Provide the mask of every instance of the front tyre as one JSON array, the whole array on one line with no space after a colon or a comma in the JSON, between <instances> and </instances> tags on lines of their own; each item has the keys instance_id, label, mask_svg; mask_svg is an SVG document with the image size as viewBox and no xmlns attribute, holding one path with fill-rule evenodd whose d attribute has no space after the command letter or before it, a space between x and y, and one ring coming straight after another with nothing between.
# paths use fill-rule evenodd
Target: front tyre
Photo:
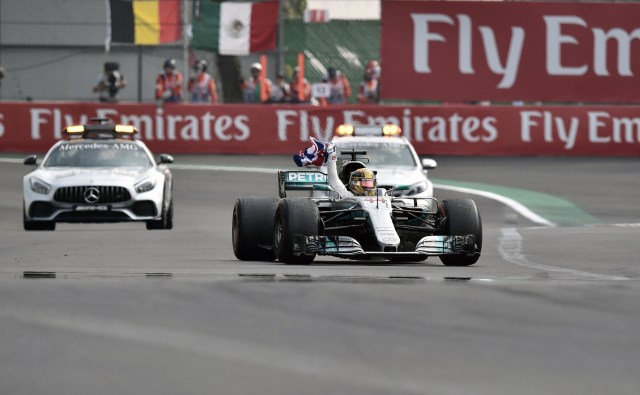
<instances>
[{"instance_id":1,"label":"front tyre","mask_svg":"<svg viewBox=\"0 0 640 395\"><path fill-rule=\"evenodd\" d=\"M290 198L281 200L276 211L275 224L273 231L275 254L279 261L286 264L308 265L315 259L316 253L307 254L299 249L304 249L305 245L296 245L294 238L297 238L301 242L304 240L299 236L318 236L319 226L319 214L317 206L313 200L306 198Z\"/></svg>"},{"instance_id":2,"label":"front tyre","mask_svg":"<svg viewBox=\"0 0 640 395\"><path fill-rule=\"evenodd\" d=\"M476 205L474 201L470 199L451 199L442 201L441 207L443 214L447 219L445 230L445 234L453 236L473 235L476 246L475 254L471 255L452 254L439 256L442 263L447 266L467 266L472 265L478 261L482 247L482 227L481 218Z\"/></svg>"},{"instance_id":3,"label":"front tyre","mask_svg":"<svg viewBox=\"0 0 640 395\"><path fill-rule=\"evenodd\" d=\"M272 236L274 219L279 200L278 198L262 197L248 197L237 199L234 208L232 222L232 241L234 254L238 260L249 261L274 261L276 257L271 247L273 242Z\"/></svg>"},{"instance_id":4,"label":"front tyre","mask_svg":"<svg viewBox=\"0 0 640 395\"><path fill-rule=\"evenodd\" d=\"M149 230L168 230L173 228L173 200L171 200L168 205L166 209L163 208L163 212L160 220L154 220L146 222L146 228Z\"/></svg>"}]
</instances>

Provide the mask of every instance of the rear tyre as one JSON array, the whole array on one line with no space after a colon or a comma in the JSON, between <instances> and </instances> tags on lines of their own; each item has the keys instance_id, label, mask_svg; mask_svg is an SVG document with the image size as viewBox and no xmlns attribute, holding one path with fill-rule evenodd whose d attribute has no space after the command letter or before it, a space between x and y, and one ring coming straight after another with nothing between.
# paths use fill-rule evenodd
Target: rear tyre
<instances>
[{"instance_id":1,"label":"rear tyre","mask_svg":"<svg viewBox=\"0 0 640 395\"><path fill-rule=\"evenodd\" d=\"M54 231L57 224L53 221L36 221L28 220L25 213L24 204L23 207L23 227L25 231Z\"/></svg>"},{"instance_id":2,"label":"rear tyre","mask_svg":"<svg viewBox=\"0 0 640 395\"><path fill-rule=\"evenodd\" d=\"M273 227L274 219L279 200L278 198L262 197L248 197L237 199L234 208L232 222L232 241L234 254L238 260L249 261L274 261L276 257L271 247L273 242Z\"/></svg>"},{"instance_id":3,"label":"rear tyre","mask_svg":"<svg viewBox=\"0 0 640 395\"><path fill-rule=\"evenodd\" d=\"M273 240L275 254L279 261L286 264L307 265L311 263L315 258L316 254L294 254L294 235L313 236L318 236L319 228L319 214L317 206L313 200L306 198L290 198L281 200L277 208L275 219L275 225L273 231Z\"/></svg>"},{"instance_id":4,"label":"rear tyre","mask_svg":"<svg viewBox=\"0 0 640 395\"><path fill-rule=\"evenodd\" d=\"M476 253L473 255L443 255L439 257L442 263L447 266L467 266L472 265L478 261L482 247L482 227L481 218L476 205L474 201L470 199L452 199L442 201L441 207L443 214L447 219L445 230L445 235L473 235L475 240L476 248Z\"/></svg>"}]
</instances>

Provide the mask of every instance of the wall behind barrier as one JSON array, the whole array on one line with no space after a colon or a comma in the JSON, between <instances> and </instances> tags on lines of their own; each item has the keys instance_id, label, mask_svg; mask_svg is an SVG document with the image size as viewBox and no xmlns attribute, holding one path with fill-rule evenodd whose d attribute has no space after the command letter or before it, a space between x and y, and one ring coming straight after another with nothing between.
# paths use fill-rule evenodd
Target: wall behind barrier
<instances>
[{"instance_id":1,"label":"wall behind barrier","mask_svg":"<svg viewBox=\"0 0 640 395\"><path fill-rule=\"evenodd\" d=\"M340 106L324 107L283 105L166 105L163 109L151 104L115 104L56 102L0 102L0 152L44 152L61 137L61 130L68 124L88 123L92 117L107 117L117 123L132 124L139 127L141 137L155 153L293 154L308 146L310 136L323 140L331 139L336 126L345 123L369 125L391 123L399 125L421 155L471 155L478 156L526 155L640 156L640 106L475 106L471 105L441 106Z\"/></svg>"}]
</instances>

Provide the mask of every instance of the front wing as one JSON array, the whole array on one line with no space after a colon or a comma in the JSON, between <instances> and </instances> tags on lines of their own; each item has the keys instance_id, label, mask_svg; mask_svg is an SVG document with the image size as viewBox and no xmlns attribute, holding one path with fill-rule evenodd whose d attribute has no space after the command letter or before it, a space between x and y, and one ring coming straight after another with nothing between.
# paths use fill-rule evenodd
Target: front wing
<instances>
[{"instance_id":1,"label":"front wing","mask_svg":"<svg viewBox=\"0 0 640 395\"><path fill-rule=\"evenodd\" d=\"M476 254L475 236L471 235L441 236L424 236L416 245L415 251L365 251L359 242L354 238L346 236L315 236L295 235L293 239L293 255L310 255L314 254L356 259L381 258L385 259L398 258L408 259L413 258L424 258L428 256L455 255L472 255Z\"/></svg>"}]
</instances>

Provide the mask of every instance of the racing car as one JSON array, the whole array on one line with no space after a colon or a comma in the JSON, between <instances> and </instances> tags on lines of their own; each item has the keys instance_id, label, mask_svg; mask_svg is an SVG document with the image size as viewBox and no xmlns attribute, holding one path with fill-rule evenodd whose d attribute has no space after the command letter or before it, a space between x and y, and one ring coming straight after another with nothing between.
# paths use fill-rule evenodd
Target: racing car
<instances>
[{"instance_id":1,"label":"racing car","mask_svg":"<svg viewBox=\"0 0 640 395\"><path fill-rule=\"evenodd\" d=\"M106 119L96 118L89 124L68 126L62 131L63 139L53 145L38 166L36 154L26 157L23 164L37 166L35 170L23 177L23 228L28 231L45 230L54 231L58 222L114 222L137 221L146 222L146 229L171 229L173 225L173 183L172 174L165 164L173 162L173 157L161 153L158 164L150 151L143 142L135 138L138 129L130 125L116 125Z\"/></svg>"},{"instance_id":2,"label":"racing car","mask_svg":"<svg viewBox=\"0 0 640 395\"><path fill-rule=\"evenodd\" d=\"M470 199L451 199L440 201L432 197L410 197L401 195L412 185L399 185L389 191L377 186L374 196L343 196L333 182L345 182L338 175L334 164L326 173L321 171L278 171L279 197L244 197L236 200L232 220L232 239L234 255L240 260L261 261L272 261L276 259L285 264L310 264L318 255L360 260L385 260L395 262L420 262L431 256L438 256L443 264L449 266L470 266L478 261L482 248L482 226L480 214L474 201ZM366 151L340 152L351 155L353 159L342 165L355 169L364 167L363 161L358 159L357 155L366 155ZM287 196L287 191L312 191L311 197Z\"/></svg>"}]
</instances>

